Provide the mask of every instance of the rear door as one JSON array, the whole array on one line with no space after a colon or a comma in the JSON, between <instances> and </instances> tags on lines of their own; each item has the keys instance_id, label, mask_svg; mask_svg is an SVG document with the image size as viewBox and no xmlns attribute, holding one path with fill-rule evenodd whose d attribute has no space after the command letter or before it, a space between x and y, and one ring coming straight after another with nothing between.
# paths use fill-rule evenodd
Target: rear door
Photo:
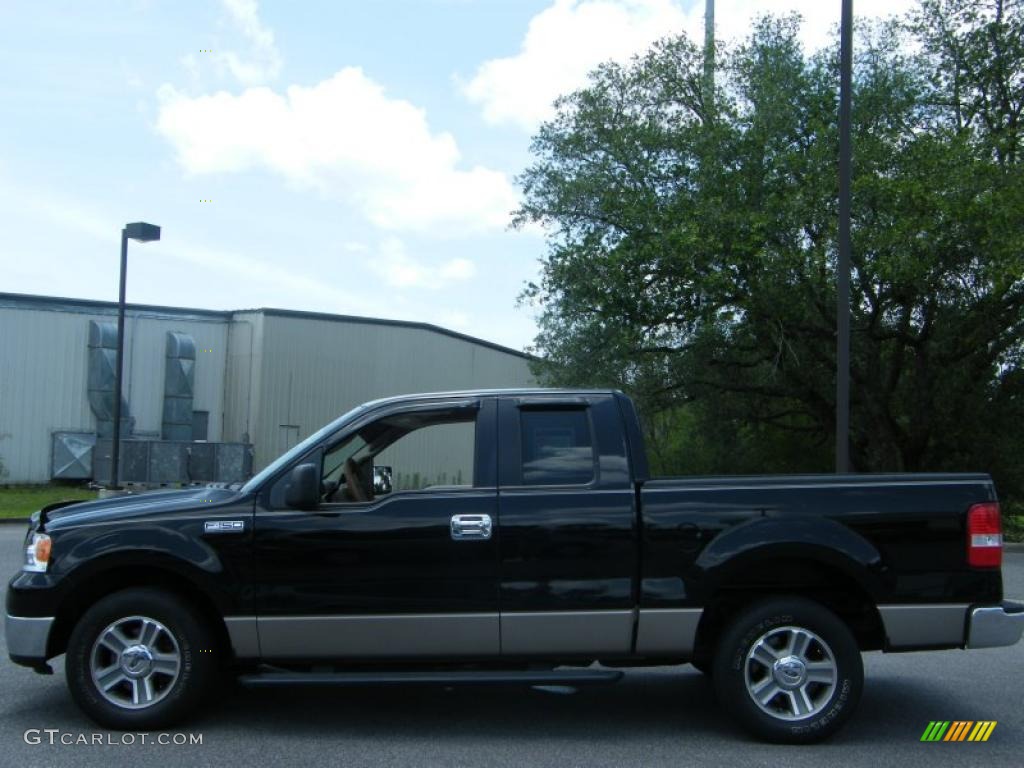
<instances>
[{"instance_id":1,"label":"rear door","mask_svg":"<svg viewBox=\"0 0 1024 768\"><path fill-rule=\"evenodd\" d=\"M499 482L498 515L500 546L500 599L502 656L529 656L626 655L632 651L638 548L635 495L630 481L620 413L612 395L549 395L502 398L499 405Z\"/></svg>"}]
</instances>

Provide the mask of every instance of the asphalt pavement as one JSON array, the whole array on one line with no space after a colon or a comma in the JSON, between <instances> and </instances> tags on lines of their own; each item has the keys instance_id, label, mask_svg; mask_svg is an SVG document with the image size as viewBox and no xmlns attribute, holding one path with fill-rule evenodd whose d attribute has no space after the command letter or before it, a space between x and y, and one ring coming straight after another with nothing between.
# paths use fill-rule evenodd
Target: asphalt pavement
<instances>
[{"instance_id":1,"label":"asphalt pavement","mask_svg":"<svg viewBox=\"0 0 1024 768\"><path fill-rule=\"evenodd\" d=\"M183 728L164 734L125 734L100 730L74 707L64 685L63 658L56 659L54 676L42 676L8 662L5 642L0 639L0 765L7 766L207 766L427 766L694 766L889 766L934 768L943 765L1024 766L1024 717L1020 701L1024 673L1024 644L1000 649L865 656L866 684L860 707L851 722L829 742L804 748L759 744L734 727L701 674L689 667L628 670L623 681L613 686L572 689L489 688L433 689L402 687L355 689L226 690L215 704ZM994 720L999 722L987 743L922 743L919 739L930 720ZM0 525L0 574L13 574L20 567L23 527ZM1007 553L1004 574L1007 597L1024 598L1024 553ZM202 744L173 744L177 733L201 737Z\"/></svg>"}]
</instances>

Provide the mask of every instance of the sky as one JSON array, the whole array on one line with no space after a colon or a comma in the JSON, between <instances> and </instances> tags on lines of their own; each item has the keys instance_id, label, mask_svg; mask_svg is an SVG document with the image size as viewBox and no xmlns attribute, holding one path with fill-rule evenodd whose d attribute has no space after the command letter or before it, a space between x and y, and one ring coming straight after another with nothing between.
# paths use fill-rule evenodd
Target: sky
<instances>
[{"instance_id":1,"label":"sky","mask_svg":"<svg viewBox=\"0 0 1024 768\"><path fill-rule=\"evenodd\" d=\"M4 0L0 6L0 291L116 301L120 231L125 222L146 221L162 226L161 242L129 245L128 302L218 309L273 307L428 322L518 349L528 347L536 332L534 309L516 305L525 283L537 279L546 241L541 230L513 231L508 223L521 195L515 179L530 163L529 141L557 96L583 86L588 72L604 60L625 61L661 37L681 32L703 35L703 0L170 0ZM715 33L723 40L741 39L757 14L798 11L804 16L803 43L812 50L827 42L838 19L840 0L717 0ZM855 0L858 17L902 12L911 0Z\"/></svg>"}]
</instances>

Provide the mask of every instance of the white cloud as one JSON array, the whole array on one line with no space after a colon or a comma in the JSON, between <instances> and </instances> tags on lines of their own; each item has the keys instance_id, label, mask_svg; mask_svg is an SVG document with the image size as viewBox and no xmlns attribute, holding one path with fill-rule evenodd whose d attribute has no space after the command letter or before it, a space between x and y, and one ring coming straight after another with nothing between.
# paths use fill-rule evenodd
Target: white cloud
<instances>
[{"instance_id":1,"label":"white cloud","mask_svg":"<svg viewBox=\"0 0 1024 768\"><path fill-rule=\"evenodd\" d=\"M244 57L231 50L214 52L215 58L223 66L243 85L258 85L277 78L282 66L282 58L276 46L274 32L260 20L257 0L222 0L222 3L232 22L249 44L248 56Z\"/></svg>"},{"instance_id":2,"label":"white cloud","mask_svg":"<svg viewBox=\"0 0 1024 768\"><path fill-rule=\"evenodd\" d=\"M481 106L485 119L491 123L512 122L529 131L551 114L551 104L558 95L574 90L584 83L587 73L604 60L624 61L659 38L681 28L686 16L671 0L557 0L554 4L534 17L530 22L519 53L512 57L492 59L482 64L463 90L468 98Z\"/></svg>"},{"instance_id":3,"label":"white cloud","mask_svg":"<svg viewBox=\"0 0 1024 768\"><path fill-rule=\"evenodd\" d=\"M441 234L459 234L506 228L519 197L507 174L487 167L462 165L457 143L451 133L431 131L424 111L408 101L388 96L382 87L357 67L347 67L311 86L292 85L282 90L261 84L281 70L273 32L260 20L256 0L221 0L236 27L250 43L253 60L247 63L233 52L221 52L218 59L248 86L239 93L202 91L199 59L191 52L181 61L189 77L187 87L165 84L158 90L159 110L155 129L174 146L180 165L191 175L268 170L295 184L310 187L359 211L374 224L385 229L429 231Z\"/></svg>"},{"instance_id":4,"label":"white cloud","mask_svg":"<svg viewBox=\"0 0 1024 768\"><path fill-rule=\"evenodd\" d=\"M371 269L390 287L401 289L409 288L430 289L439 289L450 285L454 282L463 282L475 276L476 268L472 261L464 258L454 258L436 266L423 263L409 256L403 242L396 238L389 238L382 243L378 254L367 262Z\"/></svg>"},{"instance_id":5,"label":"white cloud","mask_svg":"<svg viewBox=\"0 0 1024 768\"><path fill-rule=\"evenodd\" d=\"M260 51L276 51L273 31L264 25L259 17L258 3L254 0L222 0L224 7L237 25L244 36Z\"/></svg>"},{"instance_id":6,"label":"white cloud","mask_svg":"<svg viewBox=\"0 0 1024 768\"><path fill-rule=\"evenodd\" d=\"M513 56L491 59L480 65L471 79L461 87L466 98L480 106L484 119L493 124L510 123L532 132L541 121L553 116L552 103L556 97L585 85L587 74L603 61L625 62L633 55L644 51L657 39L684 31L695 40L703 39L705 3L697 0L684 3L673 0L558 0L531 19L519 51ZM827 42L832 27L839 23L840 3L820 0L720 0L716 4L716 34L721 41L739 40L748 35L752 19L765 13L782 14L797 10L805 19L801 40L811 50ZM858 0L855 11L859 17L883 16L902 12L913 5L913 0Z\"/></svg>"},{"instance_id":7,"label":"white cloud","mask_svg":"<svg viewBox=\"0 0 1024 768\"><path fill-rule=\"evenodd\" d=\"M392 229L427 229L448 224L463 231L505 227L511 210L517 206L517 194L504 173L480 166L459 169L459 150L451 133L432 133L424 112L407 101L391 98L359 68L348 67L313 87L289 86L283 95L265 87L248 88L237 96L224 92L190 98L169 84L161 87L157 130L174 145L180 163L189 174L221 173L266 168L298 184L313 186L358 207L375 225Z\"/></svg>"}]
</instances>

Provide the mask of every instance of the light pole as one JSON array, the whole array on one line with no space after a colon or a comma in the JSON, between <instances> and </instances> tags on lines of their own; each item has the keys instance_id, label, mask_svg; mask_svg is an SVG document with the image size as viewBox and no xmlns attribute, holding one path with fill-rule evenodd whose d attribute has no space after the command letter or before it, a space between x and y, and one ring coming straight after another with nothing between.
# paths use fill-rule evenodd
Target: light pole
<instances>
[{"instance_id":1,"label":"light pole","mask_svg":"<svg viewBox=\"0 0 1024 768\"><path fill-rule=\"evenodd\" d=\"M839 167L839 201L837 281L837 360L836 383L836 473L850 472L849 452L850 410L850 272L851 162L852 153L851 136L852 36L852 0L842 0L842 10L840 34Z\"/></svg>"},{"instance_id":2,"label":"light pole","mask_svg":"<svg viewBox=\"0 0 1024 768\"><path fill-rule=\"evenodd\" d=\"M161 227L143 222L127 223L121 232L120 275L116 364L114 392L112 460L110 490L118 490L118 484L122 386L125 308L127 257L127 243L129 239L140 242L159 241Z\"/></svg>"}]
</instances>

